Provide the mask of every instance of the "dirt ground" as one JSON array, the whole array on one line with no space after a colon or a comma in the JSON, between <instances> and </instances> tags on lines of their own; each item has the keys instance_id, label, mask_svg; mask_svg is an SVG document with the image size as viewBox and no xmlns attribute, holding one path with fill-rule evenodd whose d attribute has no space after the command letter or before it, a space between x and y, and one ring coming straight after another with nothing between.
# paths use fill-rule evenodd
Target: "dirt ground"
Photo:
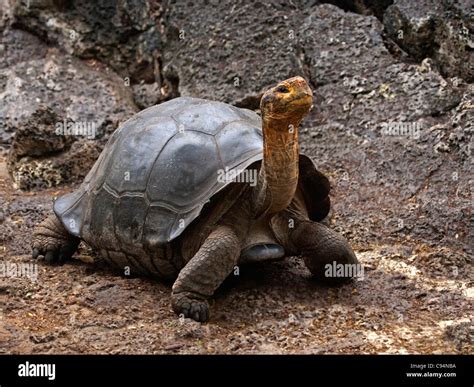
<instances>
[{"instance_id":1,"label":"dirt ground","mask_svg":"<svg viewBox=\"0 0 474 387\"><path fill-rule=\"evenodd\" d=\"M38 261L36 281L17 275L4 274L0 281L0 353L113 353L130 354L189 353L266 353L361 354L384 353L473 353L473 308L472 269L466 249L448 241L430 243L428 238L416 238L416 232L404 233L396 215L387 215L387 211L406 211L407 202L401 192L394 201L398 204L367 211L367 205L373 200L369 191L359 181L357 198L347 184L357 181L357 165L349 158L338 166L338 157L330 159L330 151L320 165L330 176L334 187L333 200L335 204L331 223L350 240L365 270L363 278L341 287L331 288L322 286L312 280L301 259L294 257L276 263L241 268L239 276L231 276L218 292L211 304L211 321L202 325L188 319L180 320L170 309L169 285L142 278L128 278L117 276L99 264L92 264L93 253L83 245L74 261L63 266L50 266ZM0 215L1 242L0 255L3 263L31 264L29 246L32 229L51 209L52 198L74 188L68 187L32 192L22 192L12 186L3 154L0 165L0 197L2 208ZM391 196L390 191L380 189L376 194L381 197ZM309 135L304 129L302 135L303 143L310 144ZM303 147L312 154L318 154L317 146ZM330 130L326 144L337 143L329 137L338 133ZM425 236L437 234L434 229L426 231Z\"/></svg>"}]
</instances>

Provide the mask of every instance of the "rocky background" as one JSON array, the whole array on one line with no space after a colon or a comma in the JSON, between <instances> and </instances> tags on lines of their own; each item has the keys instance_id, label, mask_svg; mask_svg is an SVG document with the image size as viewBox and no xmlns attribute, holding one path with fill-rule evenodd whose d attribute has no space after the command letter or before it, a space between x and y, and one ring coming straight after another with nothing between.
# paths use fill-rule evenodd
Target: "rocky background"
<instances>
[{"instance_id":1,"label":"rocky background","mask_svg":"<svg viewBox=\"0 0 474 387\"><path fill-rule=\"evenodd\" d=\"M257 110L262 90L292 75L303 75L315 90L315 108L301 130L301 147L330 178L333 189L332 226L349 238L366 270L364 279L340 288L324 288L313 282L297 256L280 263L243 269L238 277L229 279L215 298L211 321L206 325L176 319L169 306L169 286L148 280L115 277L105 268L79 262L61 267L38 266L38 281L4 275L0 280L0 353L468 353L474 350L472 267L474 224L472 211L474 178L473 167L474 24L471 0L335 0L331 1L301 0L264 2L245 0L154 1L150 0L81 1L69 0L0 0L0 263L28 263L31 228L50 211L52 198L74 188L88 172L111 133L136 111L181 95L203 97ZM93 130L94 136L57 136L57 125L77 124ZM84 245L77 257L90 262L93 253Z\"/></svg>"}]
</instances>

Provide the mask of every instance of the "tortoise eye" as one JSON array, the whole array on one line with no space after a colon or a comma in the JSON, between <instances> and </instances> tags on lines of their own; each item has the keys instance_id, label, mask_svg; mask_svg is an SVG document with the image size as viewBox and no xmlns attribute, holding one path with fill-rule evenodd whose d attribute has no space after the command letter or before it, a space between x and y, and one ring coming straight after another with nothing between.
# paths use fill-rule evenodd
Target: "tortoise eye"
<instances>
[{"instance_id":1,"label":"tortoise eye","mask_svg":"<svg viewBox=\"0 0 474 387\"><path fill-rule=\"evenodd\" d=\"M289 89L285 86L278 86L276 90L277 92L284 93L288 93L289 91Z\"/></svg>"}]
</instances>

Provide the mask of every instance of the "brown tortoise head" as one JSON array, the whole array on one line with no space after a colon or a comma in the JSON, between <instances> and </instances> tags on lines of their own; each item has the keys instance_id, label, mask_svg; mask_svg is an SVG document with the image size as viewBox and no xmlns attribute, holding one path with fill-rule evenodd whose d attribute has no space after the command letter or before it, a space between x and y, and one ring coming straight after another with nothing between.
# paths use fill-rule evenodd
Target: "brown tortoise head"
<instances>
[{"instance_id":1,"label":"brown tortoise head","mask_svg":"<svg viewBox=\"0 0 474 387\"><path fill-rule=\"evenodd\" d=\"M260 107L263 116L267 118L293 120L299 121L308 113L312 106L313 102L313 94L309 86L304 78L298 76L283 81L274 87L266 91L262 97Z\"/></svg>"}]
</instances>

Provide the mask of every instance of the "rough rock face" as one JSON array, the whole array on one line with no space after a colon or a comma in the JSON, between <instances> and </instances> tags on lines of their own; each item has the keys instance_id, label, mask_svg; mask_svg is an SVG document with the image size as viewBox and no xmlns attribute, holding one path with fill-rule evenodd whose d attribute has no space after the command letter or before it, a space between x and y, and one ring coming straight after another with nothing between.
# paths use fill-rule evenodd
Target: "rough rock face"
<instances>
[{"instance_id":1,"label":"rough rock face","mask_svg":"<svg viewBox=\"0 0 474 387\"><path fill-rule=\"evenodd\" d=\"M161 7L156 1L142 0L127 1L123 0L116 1L110 0L97 2L81 1L54 1L42 0L29 3L17 2L12 12L15 17L14 26L32 32L48 42L59 46L69 54L85 59L95 58L111 67L132 87L137 97L137 104L148 103L146 107L157 103L167 96L167 85L162 83L160 68L161 27L160 23ZM143 84L155 86L146 88Z\"/></svg>"},{"instance_id":2,"label":"rough rock face","mask_svg":"<svg viewBox=\"0 0 474 387\"><path fill-rule=\"evenodd\" d=\"M10 0L5 0L0 3L0 32L2 31L10 24L12 16L12 8L9 3L10 3Z\"/></svg>"},{"instance_id":3,"label":"rough rock face","mask_svg":"<svg viewBox=\"0 0 474 387\"><path fill-rule=\"evenodd\" d=\"M0 75L0 95L2 99L2 103L0 106L0 144L10 144L13 135L19 123L28 113L28 106L18 109L13 105L9 106L7 89L9 77L12 72L8 69L19 63L35 58L39 59L44 58L47 52L47 46L34 36L19 30L12 30L0 36ZM9 85L10 89L20 84L20 78ZM7 111L13 107L12 111Z\"/></svg>"},{"instance_id":4,"label":"rough rock face","mask_svg":"<svg viewBox=\"0 0 474 387\"><path fill-rule=\"evenodd\" d=\"M401 47L419 61L427 57L432 58L443 74L449 76L458 76L470 82L474 81L474 41L473 37L474 29L474 21L472 17L472 2L468 0L456 1L449 0L441 1L422 0L414 2L409 0L395 0L394 4L387 9L384 15L384 23L388 34Z\"/></svg>"},{"instance_id":5,"label":"rough rock face","mask_svg":"<svg viewBox=\"0 0 474 387\"><path fill-rule=\"evenodd\" d=\"M326 1L322 1L319 3L327 3L332 4L346 11L357 13L364 15L373 15L382 21L384 12L388 6L390 6L393 2L393 0L328 0Z\"/></svg>"},{"instance_id":6,"label":"rough rock face","mask_svg":"<svg viewBox=\"0 0 474 387\"><path fill-rule=\"evenodd\" d=\"M277 80L304 73L294 42L301 12L296 6L282 2L218 1L208 1L205 6L200 2L191 3L185 0L171 1L165 9L167 32L163 55L164 76L179 83L179 90L182 96L196 96L233 103L239 106L258 108L259 94Z\"/></svg>"},{"instance_id":7,"label":"rough rock face","mask_svg":"<svg viewBox=\"0 0 474 387\"><path fill-rule=\"evenodd\" d=\"M431 68L428 62L418 65L405 63L393 57L385 45L382 35L383 26L375 17L365 17L351 13L345 13L331 5L321 5L303 21L298 32L298 44L303 48L305 66L311 80L316 87L319 100L316 106L321 114L320 118L323 123L328 120L336 121L350 129L366 135L375 134L378 124L386 122L410 122L442 115L458 104L461 99L462 89L448 82ZM328 35L327 39L320 38Z\"/></svg>"},{"instance_id":8,"label":"rough rock face","mask_svg":"<svg viewBox=\"0 0 474 387\"><path fill-rule=\"evenodd\" d=\"M432 60L426 60L419 64L407 63L392 55L382 37L383 26L376 18L343 12L333 5L320 5L305 19L298 30L298 42L304 49L304 62L310 79L315 86L317 102L307 130L302 133L302 150L315 155L321 165L327 165L327 173L334 174L333 187L351 193L334 205L336 216L352 217L354 224L360 222L368 232L361 238L366 241L379 236L370 229L376 218L392 233L394 243L402 235L413 237L428 237L433 241L448 238L450 243L462 248L467 245L469 238L470 193L468 187L471 179L469 162L474 122L471 91L469 85L455 78L443 78L436 70ZM446 218L456 219L447 229ZM448 204L447 198L456 194L456 200ZM427 233L430 227L437 231Z\"/></svg>"},{"instance_id":9,"label":"rough rock face","mask_svg":"<svg viewBox=\"0 0 474 387\"><path fill-rule=\"evenodd\" d=\"M10 144L12 134L16 131L16 137L10 149L9 160L9 169L17 186L26 189L51 186L72 181L85 175L91 166L111 132L115 130L119 123L125 120L138 110L132 99L129 88L125 87L119 78L99 63L81 61L64 55L55 49L49 49L27 33L18 31L10 31L3 36L2 42L8 55L0 65L0 97L2 101L0 108L0 117L3 144ZM50 173L43 172L55 167L58 178L50 179ZM58 153L71 149L64 154ZM67 130L60 132L61 127ZM69 139L63 140L63 135Z\"/></svg>"},{"instance_id":10,"label":"rough rock face","mask_svg":"<svg viewBox=\"0 0 474 387\"><path fill-rule=\"evenodd\" d=\"M34 189L51 187L66 183L75 181L78 176L84 177L99 155L102 147L99 141L83 139L79 140L73 135L61 135L56 133L56 126L65 120L49 108L40 105L34 112L18 129L11 147L8 159L8 169L16 186L22 189Z\"/></svg>"}]
</instances>

